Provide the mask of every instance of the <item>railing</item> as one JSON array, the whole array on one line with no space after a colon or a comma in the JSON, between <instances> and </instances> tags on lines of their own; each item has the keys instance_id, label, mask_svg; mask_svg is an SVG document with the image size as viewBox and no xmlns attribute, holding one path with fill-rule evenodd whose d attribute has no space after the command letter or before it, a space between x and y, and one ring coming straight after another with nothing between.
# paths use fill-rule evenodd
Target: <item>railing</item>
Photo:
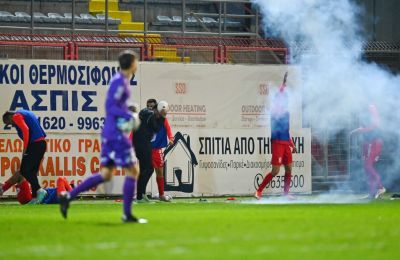
<instances>
[{"instance_id":1,"label":"railing","mask_svg":"<svg viewBox=\"0 0 400 260\"><path fill-rule=\"evenodd\" d=\"M30 58L63 59L76 60L80 59L87 60L115 60L119 52L123 49L129 48L135 50L139 55L141 61L163 61L160 57L165 57L164 61L191 62L204 63L228 63L235 64L239 63L264 64L285 64L287 60L287 50L284 44L278 40L239 38L199 37L193 37L167 36L159 37L146 35L134 37L127 37L96 35L44 35L36 34L32 35L28 34L0 34L0 56L4 58ZM47 49L49 52L40 54L35 52L35 48L42 48L45 47L51 47L59 49ZM27 48L30 49L30 56L25 53ZM172 60L170 55L175 55Z\"/></svg>"}]
</instances>

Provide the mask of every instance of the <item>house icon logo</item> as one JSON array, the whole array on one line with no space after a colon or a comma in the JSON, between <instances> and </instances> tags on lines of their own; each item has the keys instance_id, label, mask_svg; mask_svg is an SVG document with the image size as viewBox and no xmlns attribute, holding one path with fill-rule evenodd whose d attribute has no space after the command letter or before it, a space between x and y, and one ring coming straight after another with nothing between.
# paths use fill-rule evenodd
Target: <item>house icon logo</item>
<instances>
[{"instance_id":1,"label":"house icon logo","mask_svg":"<svg viewBox=\"0 0 400 260\"><path fill-rule=\"evenodd\" d=\"M173 144L165 149L164 154L164 161L165 159L164 169L165 191L175 191L187 193L192 193L194 189L194 170L198 163L196 157L191 148L190 143L190 137L179 132L178 131L175 135ZM179 158L179 160L174 160L175 158Z\"/></svg>"}]
</instances>

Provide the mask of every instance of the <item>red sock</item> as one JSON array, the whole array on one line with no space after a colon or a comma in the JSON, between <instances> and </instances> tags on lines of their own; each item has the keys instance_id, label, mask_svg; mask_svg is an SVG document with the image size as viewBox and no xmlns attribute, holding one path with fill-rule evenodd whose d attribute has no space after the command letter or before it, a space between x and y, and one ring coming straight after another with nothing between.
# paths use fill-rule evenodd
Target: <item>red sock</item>
<instances>
[{"instance_id":1,"label":"red sock","mask_svg":"<svg viewBox=\"0 0 400 260\"><path fill-rule=\"evenodd\" d=\"M13 186L8 182L6 181L3 186L2 188L4 193L5 192L10 188Z\"/></svg>"},{"instance_id":2,"label":"red sock","mask_svg":"<svg viewBox=\"0 0 400 260\"><path fill-rule=\"evenodd\" d=\"M262 192L266 186L272 179L273 177L271 173L268 173L265 177L258 189L257 191L260 192Z\"/></svg>"},{"instance_id":3,"label":"red sock","mask_svg":"<svg viewBox=\"0 0 400 260\"><path fill-rule=\"evenodd\" d=\"M284 193L286 196L289 192L291 180L292 174L291 176L291 172L285 172L284 179Z\"/></svg>"},{"instance_id":4,"label":"red sock","mask_svg":"<svg viewBox=\"0 0 400 260\"><path fill-rule=\"evenodd\" d=\"M158 175L156 178L159 194L159 196L163 196L164 194L164 177L162 176L159 177Z\"/></svg>"}]
</instances>

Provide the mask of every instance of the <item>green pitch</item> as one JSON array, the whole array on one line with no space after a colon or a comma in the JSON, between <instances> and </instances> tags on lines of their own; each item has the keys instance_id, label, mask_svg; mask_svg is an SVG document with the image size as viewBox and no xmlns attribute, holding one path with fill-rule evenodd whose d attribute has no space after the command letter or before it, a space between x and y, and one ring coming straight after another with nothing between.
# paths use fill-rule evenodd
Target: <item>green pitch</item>
<instances>
[{"instance_id":1,"label":"green pitch","mask_svg":"<svg viewBox=\"0 0 400 260\"><path fill-rule=\"evenodd\" d=\"M97 259L105 258L138 257L133 259L264 259L271 256L277 259L297 258L302 259L400 259L400 201L383 200L370 203L337 205L331 204L312 204L278 205L231 203L219 201L199 203L192 201L175 200L172 204L159 203L134 206L136 215L150 219L147 225L124 224L120 223L121 203L107 201L85 202L76 202L72 204L68 220L62 219L57 205L20 206L15 204L0 203L0 259L58 257L62 259L90 258Z\"/></svg>"}]
</instances>

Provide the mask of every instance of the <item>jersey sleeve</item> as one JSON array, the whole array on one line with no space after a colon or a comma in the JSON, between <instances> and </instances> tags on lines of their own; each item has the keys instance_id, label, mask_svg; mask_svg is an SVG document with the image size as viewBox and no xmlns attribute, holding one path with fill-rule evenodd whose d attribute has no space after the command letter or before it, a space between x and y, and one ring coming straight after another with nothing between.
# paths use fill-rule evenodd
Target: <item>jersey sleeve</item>
<instances>
[{"instance_id":1,"label":"jersey sleeve","mask_svg":"<svg viewBox=\"0 0 400 260\"><path fill-rule=\"evenodd\" d=\"M173 135L171 127L169 123L169 120L166 118L164 122L164 126L166 130L169 142L170 141L174 141L174 135Z\"/></svg>"},{"instance_id":2,"label":"jersey sleeve","mask_svg":"<svg viewBox=\"0 0 400 260\"><path fill-rule=\"evenodd\" d=\"M116 117L121 117L128 120L132 118L132 113L130 113L130 111L125 108L123 97L126 91L124 85L119 82L113 82L110 88L108 95L108 100L106 105L107 109L107 113Z\"/></svg>"},{"instance_id":3,"label":"jersey sleeve","mask_svg":"<svg viewBox=\"0 0 400 260\"><path fill-rule=\"evenodd\" d=\"M23 115L18 113L14 114L12 119L14 123L21 131L22 132L24 149L26 150L29 144L29 137L30 139L29 132L29 128L26 123Z\"/></svg>"}]
</instances>

